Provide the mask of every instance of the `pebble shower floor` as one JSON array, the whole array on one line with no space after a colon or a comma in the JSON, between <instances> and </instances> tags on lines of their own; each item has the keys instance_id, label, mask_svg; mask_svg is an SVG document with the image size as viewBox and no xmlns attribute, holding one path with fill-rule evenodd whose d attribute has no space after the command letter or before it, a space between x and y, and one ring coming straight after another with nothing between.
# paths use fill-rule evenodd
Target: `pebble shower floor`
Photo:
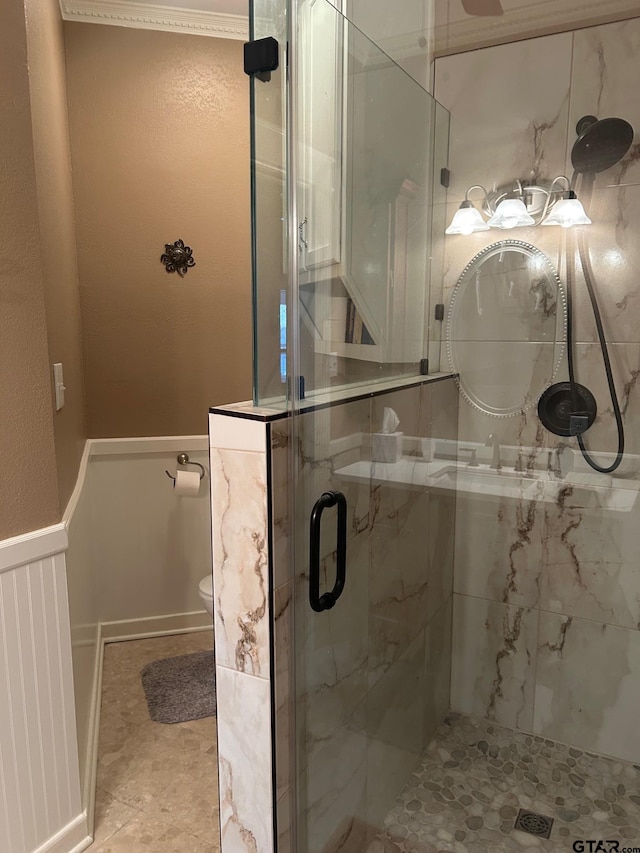
<instances>
[{"instance_id":1,"label":"pebble shower floor","mask_svg":"<svg viewBox=\"0 0 640 853\"><path fill-rule=\"evenodd\" d=\"M617 839L620 849L640 847L640 766L605 758L540 737L523 734L485 721L477 721L451 712L439 728L424 757L386 819L385 830L369 848L369 853L442 853L515 853L526 849L556 851L574 850L575 841L591 839ZM548 840L515 829L515 823L520 809L527 809L554 819L551 836Z\"/></svg>"}]
</instances>

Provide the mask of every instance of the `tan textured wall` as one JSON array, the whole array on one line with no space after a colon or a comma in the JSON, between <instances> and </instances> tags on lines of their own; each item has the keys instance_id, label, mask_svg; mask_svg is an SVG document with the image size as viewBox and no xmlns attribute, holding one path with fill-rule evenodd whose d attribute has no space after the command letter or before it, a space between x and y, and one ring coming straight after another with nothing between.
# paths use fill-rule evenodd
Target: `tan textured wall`
<instances>
[{"instance_id":1,"label":"tan textured wall","mask_svg":"<svg viewBox=\"0 0 640 853\"><path fill-rule=\"evenodd\" d=\"M64 508L74 488L86 436L82 382L82 363L78 280L66 93L64 40L63 25L57 0L26 0L29 71L34 151L39 209L42 267L44 276L50 363L63 362L66 389L64 407L58 413L53 410L60 505Z\"/></svg>"},{"instance_id":2,"label":"tan textured wall","mask_svg":"<svg viewBox=\"0 0 640 853\"><path fill-rule=\"evenodd\" d=\"M41 271L37 205L33 157L24 12L22 3L11 0L4 4L0 35L0 231L5 249L0 267L0 388L2 395L0 410L0 539L39 528L57 521L59 512L49 378L44 296Z\"/></svg>"},{"instance_id":3,"label":"tan textured wall","mask_svg":"<svg viewBox=\"0 0 640 853\"><path fill-rule=\"evenodd\" d=\"M235 41L68 22L65 26L67 53L68 91L80 279L88 432L91 437L205 433L208 406L248 398L251 393L249 134L248 81L242 70L242 44ZM197 265L183 279L166 273L159 259L165 243L181 238L193 248Z\"/></svg>"}]
</instances>

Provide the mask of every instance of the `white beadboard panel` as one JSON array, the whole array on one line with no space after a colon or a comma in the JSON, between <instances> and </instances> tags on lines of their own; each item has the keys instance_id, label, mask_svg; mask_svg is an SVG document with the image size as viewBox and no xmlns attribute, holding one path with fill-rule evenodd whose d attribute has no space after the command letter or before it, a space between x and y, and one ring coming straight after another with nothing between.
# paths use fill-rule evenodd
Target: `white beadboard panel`
<instances>
[{"instance_id":1,"label":"white beadboard panel","mask_svg":"<svg viewBox=\"0 0 640 853\"><path fill-rule=\"evenodd\" d=\"M29 832L25 825L29 819L33 823L33 814L25 818L23 811L29 801L23 802L21 795L24 783L19 764L24 752L25 742L23 728L18 731L23 716L21 704L22 688L19 670L16 679L13 674L16 667L16 648L17 634L14 627L16 606L15 572L0 574L0 651L2 656L0 660L0 750L2 781L0 785L4 807L4 819L0 827L1 837L6 838L10 851L27 850ZM20 693L13 702L12 689L13 685ZM32 829L31 838L35 834Z\"/></svg>"},{"instance_id":2,"label":"white beadboard panel","mask_svg":"<svg viewBox=\"0 0 640 853\"><path fill-rule=\"evenodd\" d=\"M66 576L66 559L64 554L58 554L53 557L56 569L55 582L56 604L55 615L48 607L46 620L50 631L49 648L53 647L57 640L59 651L53 659L57 665L56 678L61 702L56 708L56 713L60 718L60 727L55 729L63 735L65 748L63 756L69 779L68 790L69 813L73 818L77 815L81 797L78 770L78 756L76 736L77 729L73 696L73 667L69 632L70 620L68 590ZM45 573L45 592L47 577Z\"/></svg>"},{"instance_id":3,"label":"white beadboard panel","mask_svg":"<svg viewBox=\"0 0 640 853\"><path fill-rule=\"evenodd\" d=\"M45 845L66 826L77 820L82 813L76 739L68 607L64 556L59 553L0 574L0 792L0 837L7 840L2 853L29 853Z\"/></svg>"},{"instance_id":4,"label":"white beadboard panel","mask_svg":"<svg viewBox=\"0 0 640 853\"><path fill-rule=\"evenodd\" d=\"M46 740L50 735L47 731L52 712L46 695L42 696L46 716L45 725L41 727L28 719L29 709L33 702L32 670L30 670L25 652L32 645L27 626L21 624L21 597L27 572L35 577L40 564L33 564L2 575L0 591L4 627L3 642L5 657L8 716L13 744L12 754L13 778L18 793L22 843L27 851L36 846L38 839L49 835L48 829L59 821L59 797L55 787L50 793L50 797L44 801L38 789L43 774L36 774L31 763L31 753L42 754ZM35 806L37 797L40 809Z\"/></svg>"},{"instance_id":5,"label":"white beadboard panel","mask_svg":"<svg viewBox=\"0 0 640 853\"><path fill-rule=\"evenodd\" d=\"M9 795L12 793L8 788L6 782L10 777L12 769L9 765L8 756L5 756L3 746L3 738L0 736L0 768L2 768L2 784L0 787L0 837L4 838L6 844L11 845L17 844L17 839L13 833L10 818L15 813L11 808L10 800L14 799ZM3 704L0 700L0 724L6 731L3 709ZM3 677L0 681L0 689L6 692L6 685Z\"/></svg>"},{"instance_id":6,"label":"white beadboard panel","mask_svg":"<svg viewBox=\"0 0 640 853\"><path fill-rule=\"evenodd\" d=\"M267 425L261 421L246 418L216 414L211 414L209 418L210 434L210 447L219 449L266 453L266 441Z\"/></svg>"}]
</instances>

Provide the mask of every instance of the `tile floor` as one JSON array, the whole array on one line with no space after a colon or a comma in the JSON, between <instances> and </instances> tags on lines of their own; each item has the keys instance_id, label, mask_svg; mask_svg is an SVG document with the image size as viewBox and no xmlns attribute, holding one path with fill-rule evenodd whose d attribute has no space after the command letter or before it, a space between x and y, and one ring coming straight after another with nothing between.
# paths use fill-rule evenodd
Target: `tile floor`
<instances>
[{"instance_id":1,"label":"tile floor","mask_svg":"<svg viewBox=\"0 0 640 853\"><path fill-rule=\"evenodd\" d=\"M385 821L385 830L369 848L369 853L519 853L524 849L568 852L576 839L619 839L621 848L640 846L640 767L600 757L564 745L451 713L438 730L425 755ZM90 853L219 853L215 717L172 726L154 723L149 718L139 672L151 660L212 648L212 634L204 632L106 645L105 651L96 805L95 840ZM555 819L550 841L513 830L518 808L528 808Z\"/></svg>"},{"instance_id":2,"label":"tile floor","mask_svg":"<svg viewBox=\"0 0 640 853\"><path fill-rule=\"evenodd\" d=\"M207 631L142 640L108 644L105 648L96 802L95 839L89 850L93 853L218 853L219 849L216 737L216 718L207 718L186 723L169 725L156 723L150 720L139 674L145 664L154 660L212 648L212 634Z\"/></svg>"},{"instance_id":3,"label":"tile floor","mask_svg":"<svg viewBox=\"0 0 640 853\"><path fill-rule=\"evenodd\" d=\"M558 743L452 713L439 728L425 755L385 821L385 831L369 848L369 853L438 853L518 853L525 848L558 852L572 850L576 839L614 839L619 841L619 849L640 849L640 767L596 756ZM513 829L519 808L526 808L555 819L549 841ZM617 849L605 845L601 850Z\"/></svg>"}]
</instances>

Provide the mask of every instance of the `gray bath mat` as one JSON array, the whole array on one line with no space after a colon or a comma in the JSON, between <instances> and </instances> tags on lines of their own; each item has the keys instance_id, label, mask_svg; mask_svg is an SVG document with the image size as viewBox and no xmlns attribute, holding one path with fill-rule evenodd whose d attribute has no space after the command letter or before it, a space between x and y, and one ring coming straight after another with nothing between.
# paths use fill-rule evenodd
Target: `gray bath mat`
<instances>
[{"instance_id":1,"label":"gray bath mat","mask_svg":"<svg viewBox=\"0 0 640 853\"><path fill-rule=\"evenodd\" d=\"M216 711L215 698L215 668L213 651L203 651L166 659L157 660L143 667L141 676L150 716L153 721L167 724L185 722L215 715Z\"/></svg>"}]
</instances>

